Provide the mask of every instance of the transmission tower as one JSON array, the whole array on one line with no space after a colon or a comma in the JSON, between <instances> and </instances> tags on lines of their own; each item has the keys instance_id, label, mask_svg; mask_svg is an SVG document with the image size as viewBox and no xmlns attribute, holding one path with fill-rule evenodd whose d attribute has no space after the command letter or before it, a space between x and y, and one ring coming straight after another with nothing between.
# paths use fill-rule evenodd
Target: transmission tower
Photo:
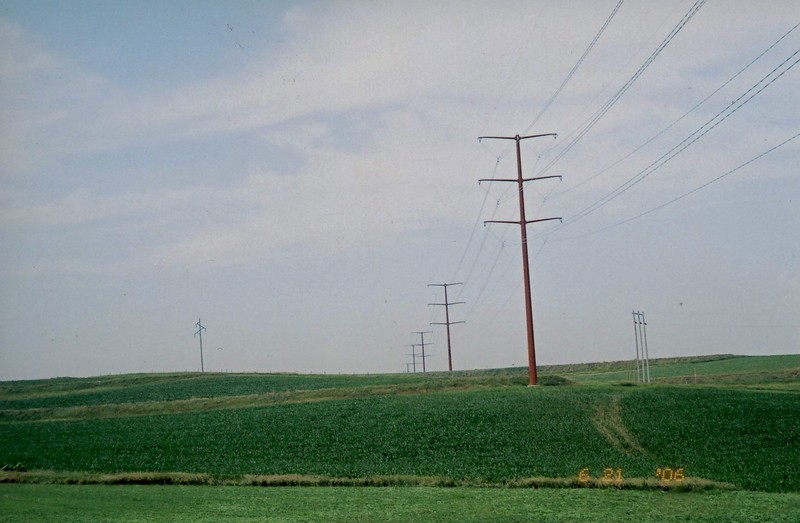
<instances>
[{"instance_id":1,"label":"transmission tower","mask_svg":"<svg viewBox=\"0 0 800 523\"><path fill-rule=\"evenodd\" d=\"M445 323L437 322L431 323L431 325L446 325L448 358L448 365L449 371L453 370L452 364L451 345L451 340L450 325L460 323L465 323L464 321L452 322L450 321L449 312L449 305L463 304L466 302L448 302L448 294L447 290L449 286L462 285L464 283L457 283L430 284L427 286L444 287L444 303L430 303L429 306L445 306Z\"/></svg>"},{"instance_id":2,"label":"transmission tower","mask_svg":"<svg viewBox=\"0 0 800 523\"><path fill-rule=\"evenodd\" d=\"M532 303L529 262L528 255L527 224L553 220L563 220L559 217L531 220L526 219L524 202L524 183L537 180L562 177L558 176L548 176L524 179L522 175L520 140L548 136L556 137L556 133L548 133L526 136L516 135L512 137L498 136L489 136L479 137L479 141L483 139L493 139L514 140L516 144L517 172L517 179L481 179L479 183L484 181L491 182L516 182L518 186L519 205L520 217L519 221L502 221L488 220L483 223L495 223L518 224L521 229L523 273L525 293L526 315L528 349L529 371L529 385L537 385L538 381L535 354Z\"/></svg>"},{"instance_id":3,"label":"transmission tower","mask_svg":"<svg viewBox=\"0 0 800 523\"><path fill-rule=\"evenodd\" d=\"M416 361L417 355L416 350L417 344L412 344L408 346L412 348L412 353L407 355L412 356L412 360L411 364L413 372L416 373Z\"/></svg>"},{"instance_id":4,"label":"transmission tower","mask_svg":"<svg viewBox=\"0 0 800 523\"><path fill-rule=\"evenodd\" d=\"M202 331L207 330L201 323L201 319L198 319L198 322L194 325L199 328L195 333L196 338L199 336L200 353L201 359L201 372L204 372L203 356L202 337Z\"/></svg>"},{"instance_id":5,"label":"transmission tower","mask_svg":"<svg viewBox=\"0 0 800 523\"><path fill-rule=\"evenodd\" d=\"M417 347L419 347L419 343L413 343L410 345L406 345L407 347L411 347L411 354L407 354L411 357L411 363L406 363L406 369L410 364L413 372L417 373L417 358L420 354L417 354ZM425 372L425 351L423 346L422 357L422 372Z\"/></svg>"},{"instance_id":6,"label":"transmission tower","mask_svg":"<svg viewBox=\"0 0 800 523\"><path fill-rule=\"evenodd\" d=\"M431 333L431 331L414 331L413 334L419 334L421 340L420 344L416 345L421 347L421 354L423 370L423 373L426 372L425 360L427 356L425 354L425 345L431 345L431 343L426 343L424 337L425 334Z\"/></svg>"}]
</instances>

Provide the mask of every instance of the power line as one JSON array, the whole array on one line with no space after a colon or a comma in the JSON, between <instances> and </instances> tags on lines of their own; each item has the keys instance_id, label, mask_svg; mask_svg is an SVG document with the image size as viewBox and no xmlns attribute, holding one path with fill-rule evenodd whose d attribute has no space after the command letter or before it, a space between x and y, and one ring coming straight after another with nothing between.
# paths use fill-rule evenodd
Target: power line
<instances>
[{"instance_id":1,"label":"power line","mask_svg":"<svg viewBox=\"0 0 800 523\"><path fill-rule=\"evenodd\" d=\"M616 102L644 71L685 25L696 13L706 0L698 0L689 10L678 24L672 30L634 75L605 105L600 111L590 118L590 122L583 130L568 146L570 150ZM620 6L621 2L614 8L601 29L576 65L550 100L555 98L577 69L585 57L599 38L616 13ZM477 228L478 220L474 224L466 247L453 278L457 275L471 246ZM469 284L472 273L482 252L488 232L488 230L484 235L469 272L464 281ZM565 155L568 150L564 150L541 171L544 172L550 169L555 162ZM496 156L496 161L492 175L494 177L500 161L508 149ZM481 207L480 217L488 199L489 193L487 188ZM528 128L529 130L544 113L543 109Z\"/></svg>"},{"instance_id":2,"label":"power line","mask_svg":"<svg viewBox=\"0 0 800 523\"><path fill-rule=\"evenodd\" d=\"M614 8L588 46L559 86L534 119L523 132L528 132L548 109L577 71L602 35L625 0L620 0ZM477 227L489 196L489 189L487 188L476 220L471 231L467 244L455 271L452 279L455 279L460 270L472 244ZM475 259L465 280L469 282L473 270L481 253L487 236L487 232L485 232ZM506 153L507 149L499 155L495 155L491 150L489 150L496 158L495 165L491 177L494 178L500 161ZM498 200L497 207L501 199L505 199L505 191ZM541 158L540 154L534 167L535 168Z\"/></svg>"},{"instance_id":3,"label":"power line","mask_svg":"<svg viewBox=\"0 0 800 523\"><path fill-rule=\"evenodd\" d=\"M782 41L800 25L800 23L794 26L735 74L681 116L633 150L624 156L595 174L591 176L571 187L555 195L554 197L559 197L593 180L629 158L636 153L669 130L685 118L704 104L759 60Z\"/></svg>"},{"instance_id":4,"label":"power line","mask_svg":"<svg viewBox=\"0 0 800 523\"><path fill-rule=\"evenodd\" d=\"M575 138L574 138L542 169L541 173L545 173L556 163L568 153L620 99L638 79L682 29L694 16L704 4L706 0L697 0L689 10L639 68L617 92L591 117Z\"/></svg>"},{"instance_id":5,"label":"power line","mask_svg":"<svg viewBox=\"0 0 800 523\"><path fill-rule=\"evenodd\" d=\"M527 126L523 132L524 134L530 131L549 108L572 78L575 74L600 38L625 0L620 0L614 8L592 40L568 73L560 85L543 106L531 123ZM510 147L505 147L498 157L498 160L506 155Z\"/></svg>"},{"instance_id":6,"label":"power line","mask_svg":"<svg viewBox=\"0 0 800 523\"><path fill-rule=\"evenodd\" d=\"M614 8L588 46L559 86L534 119L525 130L524 133L528 132L548 109L577 71L600 38L625 0L620 0ZM458 263L452 279L455 279L465 259L471 245L490 192L487 187L478 215L471 232L464 252ZM500 155L496 155L490 150L488 151L496 157L496 161L491 178L494 178L496 172L500 161L507 151L506 148ZM476 256L476 260L473 264L470 271L470 275L481 252L486 235L483 240ZM534 167L535 168L541 158L540 154ZM506 197L504 192L500 199ZM469 275L465 280L469 281Z\"/></svg>"},{"instance_id":7,"label":"power line","mask_svg":"<svg viewBox=\"0 0 800 523\"><path fill-rule=\"evenodd\" d=\"M485 244L489 233L487 229L485 229L482 239L475 257L464 280L465 283L470 283L472 274L479 260ZM500 205L500 201L498 199L490 217L494 218Z\"/></svg>"},{"instance_id":8,"label":"power line","mask_svg":"<svg viewBox=\"0 0 800 523\"><path fill-rule=\"evenodd\" d=\"M489 189L487 188L479 211L471 232L465 249L458 263L452 279L454 279L460 270L463 263L468 253L478 226L481 222L481 217L487 201L489 193ZM496 162L492 173L491 178L495 177L500 161L500 157L496 157Z\"/></svg>"},{"instance_id":9,"label":"power line","mask_svg":"<svg viewBox=\"0 0 800 523\"><path fill-rule=\"evenodd\" d=\"M585 234L552 240L550 241L563 241L581 238L602 232L640 218L659 210L699 191L729 175L734 173L790 142L800 137L800 133L798 133L778 144L734 168L695 188L679 196L637 215L605 227Z\"/></svg>"},{"instance_id":10,"label":"power line","mask_svg":"<svg viewBox=\"0 0 800 523\"><path fill-rule=\"evenodd\" d=\"M514 287L494 313L490 318L482 320L484 324L492 324L506 307L511 300L523 284L521 279ZM531 263L535 263L541 254L548 241L546 238L542 243L542 244L536 252L531 258ZM508 269L510 268L511 264L509 263L504 270L499 279L503 279ZM475 307L474 305L467 314L466 318L468 321Z\"/></svg>"},{"instance_id":11,"label":"power line","mask_svg":"<svg viewBox=\"0 0 800 523\"><path fill-rule=\"evenodd\" d=\"M594 37L581 56L577 61L559 86L550 98L544 105L538 114L523 132L526 133L532 129L541 117L549 108L582 64L614 17L625 0L619 0L618 2L598 32Z\"/></svg>"},{"instance_id":12,"label":"power line","mask_svg":"<svg viewBox=\"0 0 800 523\"><path fill-rule=\"evenodd\" d=\"M640 182L704 136L736 112L780 78L800 61L800 57L774 77L770 78L780 69L793 59L796 55L800 54L800 49L798 49L745 92L688 136L645 168L622 184L581 211L564 221L554 232L579 220L610 202ZM764 82L760 88L757 87Z\"/></svg>"},{"instance_id":13,"label":"power line","mask_svg":"<svg viewBox=\"0 0 800 523\"><path fill-rule=\"evenodd\" d=\"M473 304L470 310L467 314L467 318L480 301L487 286L505 248L506 243L504 239L501 239L500 245L496 255L487 273L483 283L480 287L477 294L473 300Z\"/></svg>"}]
</instances>

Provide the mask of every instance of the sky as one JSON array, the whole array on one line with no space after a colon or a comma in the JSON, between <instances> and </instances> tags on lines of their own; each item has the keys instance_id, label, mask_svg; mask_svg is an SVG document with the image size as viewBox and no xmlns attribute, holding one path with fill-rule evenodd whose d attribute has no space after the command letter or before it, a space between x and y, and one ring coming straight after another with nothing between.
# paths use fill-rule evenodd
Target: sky
<instances>
[{"instance_id":1,"label":"sky","mask_svg":"<svg viewBox=\"0 0 800 523\"><path fill-rule=\"evenodd\" d=\"M766 355L800 353L800 52L800 8L794 0L744 1L374 1L0 1L0 380L201 370L197 321L202 318L205 371L348 373L406 372L424 330L428 371L448 369L444 327L443 291L428 284L461 283L448 288L451 325L453 369L527 366L520 227L486 220L520 220L516 184L477 180L517 176L515 141L477 138L558 133L520 141L523 177L562 176L525 184L527 219L562 218L528 225L537 362L541 365L633 359L636 350L632 310L646 313L649 358L719 354Z\"/></svg>"}]
</instances>

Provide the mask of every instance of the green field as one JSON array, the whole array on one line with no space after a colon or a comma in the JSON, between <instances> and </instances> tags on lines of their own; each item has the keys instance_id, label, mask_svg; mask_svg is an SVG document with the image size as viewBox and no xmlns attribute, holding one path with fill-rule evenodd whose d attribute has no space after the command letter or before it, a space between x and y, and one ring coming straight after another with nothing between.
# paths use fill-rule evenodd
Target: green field
<instances>
[{"instance_id":1,"label":"green field","mask_svg":"<svg viewBox=\"0 0 800 523\"><path fill-rule=\"evenodd\" d=\"M279 487L263 488L136 485L132 486L30 485L0 485L0 521L52 521L56 517L60 522L89 521L181 521L204 522L234 521L373 522L472 522L591 521L724 522L795 522L800 511L800 494L755 493L743 491L714 491L703 493L669 493L646 491L622 491L614 489L498 489L476 488L384 487L345 488L341 487Z\"/></svg>"},{"instance_id":2,"label":"green field","mask_svg":"<svg viewBox=\"0 0 800 523\"><path fill-rule=\"evenodd\" d=\"M718 356L651 361L652 385L631 384L631 361L540 368L542 387L528 388L526 369L372 376L223 374L154 374L0 383L0 465L17 469L0 472L0 481L21 483L0 486L3 512L25 521L25 499L51 498L63 507L85 496L116 492L153 501L175 498L175 506L199 496L215 496L230 491L231 509L254 514L260 496L278 497L290 504L297 491L323 503L327 496L362 496L355 504L369 506L372 499L378 515L350 513L350 520L426 520L403 503L417 497L447 500L429 519L455 520L448 507L480 515L480 506L490 507L508 497L512 512L493 511L501 521L520 520L551 501L559 515L611 505L642 496L648 507L658 507L659 499L672 499L675 512L657 520L676 520L709 504L708 520L723 520L733 506L744 516L761 513L769 505L775 520L797 513L800 479L800 355L761 357ZM308 505L283 509L289 520L301 520ZM168 486L114 487L118 483L173 483ZM267 489L250 489L235 485L272 485ZM563 487L540 489L506 487ZM305 485L287 489L279 485Z\"/></svg>"}]
</instances>

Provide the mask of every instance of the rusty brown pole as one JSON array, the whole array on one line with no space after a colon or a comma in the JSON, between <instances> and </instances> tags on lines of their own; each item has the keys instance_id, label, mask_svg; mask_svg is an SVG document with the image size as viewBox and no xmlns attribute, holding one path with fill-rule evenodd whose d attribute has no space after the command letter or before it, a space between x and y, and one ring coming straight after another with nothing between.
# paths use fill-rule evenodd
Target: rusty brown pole
<instances>
[{"instance_id":1,"label":"rusty brown pole","mask_svg":"<svg viewBox=\"0 0 800 523\"><path fill-rule=\"evenodd\" d=\"M447 343L448 355L448 369L451 373L452 371L451 340L450 331L449 305L447 289L447 285L444 285L445 307Z\"/></svg>"},{"instance_id":2,"label":"rusty brown pole","mask_svg":"<svg viewBox=\"0 0 800 523\"><path fill-rule=\"evenodd\" d=\"M530 181L552 178L562 178L558 176L549 176L525 179L522 174L520 141L524 139L548 136L557 136L553 133L526 136L515 135L514 137L487 136L481 138L514 140L516 143L517 173L517 179L484 179L479 181L493 181L516 182L518 186L520 221L485 221L484 223L496 223L519 224L521 231L524 287L526 311L527 340L529 368L529 386L538 385L538 380L535 353L535 346L531 288L527 236L527 224L544 221L561 220L561 218L550 218L528 221L525 214L524 183Z\"/></svg>"},{"instance_id":3,"label":"rusty brown pole","mask_svg":"<svg viewBox=\"0 0 800 523\"><path fill-rule=\"evenodd\" d=\"M466 302L449 302L447 288L450 286L459 285L463 285L463 283L457 283L428 284L428 286L444 287L444 296L445 298L444 303L429 303L428 306L445 306L445 323L437 322L430 323L432 325L445 325L446 327L448 354L448 370L453 371L452 363L451 340L450 325L460 323L465 323L464 321L454 322L450 322L449 311L449 306L452 305L464 304Z\"/></svg>"},{"instance_id":4,"label":"rusty brown pole","mask_svg":"<svg viewBox=\"0 0 800 523\"><path fill-rule=\"evenodd\" d=\"M519 135L515 135L518 177L520 224L522 248L523 270L526 315L527 337L529 368L529 385L538 385L537 367L536 365L532 301L528 248L524 193L521 160L520 139Z\"/></svg>"}]
</instances>

